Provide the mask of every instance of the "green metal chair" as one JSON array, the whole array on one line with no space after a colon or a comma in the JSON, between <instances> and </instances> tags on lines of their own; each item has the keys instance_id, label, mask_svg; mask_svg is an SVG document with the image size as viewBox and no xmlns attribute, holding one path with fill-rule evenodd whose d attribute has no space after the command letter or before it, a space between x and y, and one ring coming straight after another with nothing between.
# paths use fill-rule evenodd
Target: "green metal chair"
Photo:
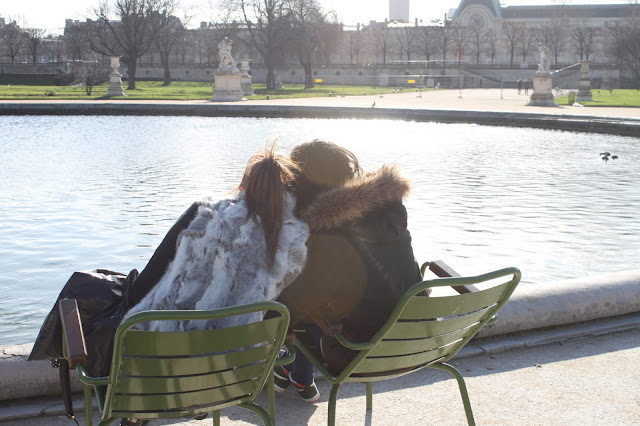
<instances>
[{"instance_id":1,"label":"green metal chair","mask_svg":"<svg viewBox=\"0 0 640 426\"><path fill-rule=\"evenodd\" d=\"M237 405L257 413L267 425L273 424L274 415L273 366L280 349L284 343L289 323L289 312L285 306L277 302L264 302L209 311L150 311L140 312L125 319L116 331L112 364L109 377L88 377L83 366L87 356L79 313L75 299L60 300L59 307L63 324L65 356L71 367L75 367L84 387L86 425L92 425L92 389L94 389L102 417L101 425L108 425L120 418L135 418L150 419L183 417L213 411L213 424L219 425L221 408ZM270 318L251 324L219 329L177 332L155 332L135 330L132 326L145 321L208 320L245 314L258 311L276 311ZM268 379L269 413L254 402Z\"/></svg>"},{"instance_id":2,"label":"green metal chair","mask_svg":"<svg viewBox=\"0 0 640 426\"><path fill-rule=\"evenodd\" d=\"M372 409L373 382L392 378L411 373L426 367L447 371L456 378L462 398L468 425L475 424L466 386L462 375L452 366L446 363L486 324L492 320L509 298L519 282L522 273L516 268L507 268L475 277L459 277L438 278L417 283L406 291L387 321L370 341L362 343L350 342L340 331L334 331L333 336L345 347L358 352L343 371L336 373L330 371L317 351L313 350L302 334L296 340L296 346L333 385L329 397L328 425L334 425L337 395L341 384L347 382L366 382L366 405L368 410ZM462 293L437 297L426 297L430 288L450 286ZM479 290L472 285L491 282L490 288ZM423 275L428 264L422 266Z\"/></svg>"}]
</instances>

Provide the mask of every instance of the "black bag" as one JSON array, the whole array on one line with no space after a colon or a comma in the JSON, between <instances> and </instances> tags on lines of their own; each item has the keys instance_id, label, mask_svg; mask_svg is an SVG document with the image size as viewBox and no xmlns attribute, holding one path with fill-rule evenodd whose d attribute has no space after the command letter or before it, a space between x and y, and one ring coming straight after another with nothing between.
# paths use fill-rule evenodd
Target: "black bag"
<instances>
[{"instance_id":1,"label":"black bag","mask_svg":"<svg viewBox=\"0 0 640 426\"><path fill-rule=\"evenodd\" d=\"M77 299L88 355L88 363L85 367L88 374L94 377L105 376L109 374L113 347L113 338L116 330L130 306L127 295L127 291L138 275L137 269L132 270L129 275L102 269L98 269L90 272L75 272L69 279L60 293L52 309L46 318L41 328L28 360L59 360L63 359L62 348L62 330L58 306L59 299Z\"/></svg>"}]
</instances>

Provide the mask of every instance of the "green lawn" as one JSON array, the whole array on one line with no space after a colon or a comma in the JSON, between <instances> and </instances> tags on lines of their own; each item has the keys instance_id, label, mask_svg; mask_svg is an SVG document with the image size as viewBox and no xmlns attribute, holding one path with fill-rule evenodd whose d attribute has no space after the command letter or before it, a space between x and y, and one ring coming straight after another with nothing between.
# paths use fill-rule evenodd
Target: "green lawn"
<instances>
[{"instance_id":1,"label":"green lawn","mask_svg":"<svg viewBox=\"0 0 640 426\"><path fill-rule=\"evenodd\" d=\"M57 100L81 100L102 99L107 95L108 83L93 87L92 95L88 96L81 85L55 86L52 80L32 79L19 81L23 84L17 84L16 80L0 79L0 100L36 100L40 99ZM253 84L255 95L246 97L250 99L269 99L336 96L356 96L366 94L375 94L416 90L408 87L400 88L369 86L350 86L317 84L315 88L306 91L303 85L286 85L281 89L267 91L264 84ZM134 100L207 100L212 96L213 88L212 83L194 82L174 82L168 86L163 86L161 81L138 81L136 90L126 90L126 82L122 83L127 96L121 99ZM599 89L592 90L593 102L582 102L586 106L615 106L640 107L640 91L629 89L618 89L610 91ZM568 91L564 90L564 96L556 97L556 102L561 105L568 105Z\"/></svg>"},{"instance_id":2,"label":"green lawn","mask_svg":"<svg viewBox=\"0 0 640 426\"><path fill-rule=\"evenodd\" d=\"M51 82L47 84L40 81L30 81L23 84L8 84L0 79L0 100L37 100L41 99L56 100L83 100L100 99L106 96L108 88L108 83L94 87L91 95L87 96L84 88L80 85L56 86ZM138 81L136 90L126 90L126 82L122 83L127 96L118 98L130 100L207 100L213 95L213 83L191 82L174 82L167 86L163 86L162 82L152 81ZM269 99L331 96L391 93L392 91L415 90L408 88L401 89L388 87L356 86L318 85L313 89L305 90L303 85L286 85L281 89L267 91L265 84L253 84L255 96L248 96L247 99L266 99L268 94Z\"/></svg>"},{"instance_id":3,"label":"green lawn","mask_svg":"<svg viewBox=\"0 0 640 426\"><path fill-rule=\"evenodd\" d=\"M605 107L617 107L621 106L626 107L640 107L640 91L632 89L615 89L611 91L600 89L592 89L592 94L593 102L579 102L585 106ZM554 100L560 105L568 105L568 91L564 90L564 96L558 97Z\"/></svg>"}]
</instances>

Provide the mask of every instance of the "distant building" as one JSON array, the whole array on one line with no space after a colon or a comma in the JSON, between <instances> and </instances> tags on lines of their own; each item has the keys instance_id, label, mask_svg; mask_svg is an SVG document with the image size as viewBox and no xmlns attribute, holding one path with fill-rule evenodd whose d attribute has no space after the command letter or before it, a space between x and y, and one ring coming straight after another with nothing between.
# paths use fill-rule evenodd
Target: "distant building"
<instances>
[{"instance_id":1,"label":"distant building","mask_svg":"<svg viewBox=\"0 0 640 426\"><path fill-rule=\"evenodd\" d=\"M409 22L410 10L410 0L389 0L389 20L393 22L393 21L404 22Z\"/></svg>"},{"instance_id":2,"label":"distant building","mask_svg":"<svg viewBox=\"0 0 640 426\"><path fill-rule=\"evenodd\" d=\"M619 4L602 4L598 5L572 4L502 6L499 0L461 0L458 7L450 11L447 17L447 21L476 31L481 30L482 34L499 37L502 48L493 59L486 55L486 45L482 57L484 63L506 63L509 55L505 48L509 46L507 32L514 38L520 38L516 44L513 61L523 66L535 65L538 58L538 43L545 43L552 51L552 61L554 65L569 65L577 63L581 59L587 59L596 63L615 63L615 58L609 57L607 48L606 29L624 21L639 10L637 5L628 4L621 0ZM471 62L472 58L467 55L463 61Z\"/></svg>"},{"instance_id":3,"label":"distant building","mask_svg":"<svg viewBox=\"0 0 640 426\"><path fill-rule=\"evenodd\" d=\"M485 26L503 22L521 22L527 24L541 24L546 23L553 19L567 19L574 22L580 21L587 22L591 25L600 26L607 22L614 22L629 16L629 4L610 4L596 5L574 4L541 5L507 6L503 7L498 0L461 0L459 6L448 15L452 20L460 22L464 25L477 24Z\"/></svg>"}]
</instances>

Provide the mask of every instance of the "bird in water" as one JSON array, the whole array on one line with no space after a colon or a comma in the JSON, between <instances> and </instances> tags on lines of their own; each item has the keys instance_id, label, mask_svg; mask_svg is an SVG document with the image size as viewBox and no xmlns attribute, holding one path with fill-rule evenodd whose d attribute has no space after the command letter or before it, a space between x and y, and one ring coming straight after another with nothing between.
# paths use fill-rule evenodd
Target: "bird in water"
<instances>
[{"instance_id":1,"label":"bird in water","mask_svg":"<svg viewBox=\"0 0 640 426\"><path fill-rule=\"evenodd\" d=\"M608 159L618 159L618 156L616 155L611 155L611 153L606 151L600 153L601 159L606 162L610 160Z\"/></svg>"}]
</instances>

